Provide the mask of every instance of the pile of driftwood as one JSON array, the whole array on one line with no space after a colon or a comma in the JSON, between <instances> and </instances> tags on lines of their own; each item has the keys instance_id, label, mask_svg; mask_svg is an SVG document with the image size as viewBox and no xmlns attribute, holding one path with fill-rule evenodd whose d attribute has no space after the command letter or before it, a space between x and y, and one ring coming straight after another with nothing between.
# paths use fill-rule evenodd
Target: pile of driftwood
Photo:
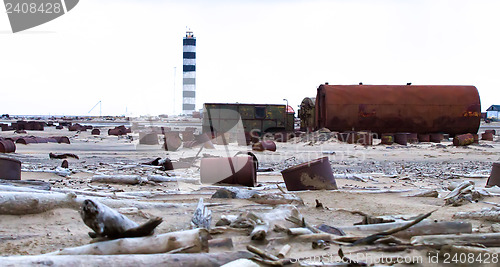
<instances>
[{"instance_id":1,"label":"pile of driftwood","mask_svg":"<svg viewBox=\"0 0 500 267\"><path fill-rule=\"evenodd\" d=\"M259 209L240 211L236 214L218 214L217 221L212 222L212 212L201 197L197 205L175 203L139 201L134 197L140 194L88 194L79 190L47 190L47 184L24 181L25 186L0 184L0 215L16 215L35 214L58 208L69 208L79 210L82 216L82 223L91 228L89 244L81 246L65 248L44 255L2 257L2 265L9 266L30 265L45 266L135 266L139 265L184 266L275 266L292 265L315 266L331 262L332 256L337 260L333 266L366 266L373 262L351 257L357 253L388 253L395 258L400 254L423 250L434 253L448 252L451 256L466 252L475 255L495 255L498 251L490 247L500 247L500 233L479 233L473 230L473 224L462 219L478 219L500 222L500 209L497 204L492 209L470 212L456 212L454 221L438 221L430 219L434 211L415 216L393 216L375 217L359 211L348 211L361 216L363 221L354 225L346 226L332 225L328 223L313 225L311 219L299 212L304 203L300 198L285 191L279 185L267 186L275 191L269 192L256 188L251 190L233 187L214 186L213 198L226 198L245 199L258 203ZM124 209L172 208L181 206L194 208L191 223L187 222L185 230L162 233L155 232L156 226L162 222L162 218L152 218L141 226L125 216ZM449 192L442 194L443 206L456 206L479 201L495 190L477 189L473 182L468 181L449 188ZM408 197L439 197L440 191L431 190L410 195ZM320 201L316 199L316 206L311 208L333 213L346 211L325 208ZM130 176L115 178L121 181L138 178ZM380 256L379 262L390 262L388 256Z\"/></svg>"}]
</instances>

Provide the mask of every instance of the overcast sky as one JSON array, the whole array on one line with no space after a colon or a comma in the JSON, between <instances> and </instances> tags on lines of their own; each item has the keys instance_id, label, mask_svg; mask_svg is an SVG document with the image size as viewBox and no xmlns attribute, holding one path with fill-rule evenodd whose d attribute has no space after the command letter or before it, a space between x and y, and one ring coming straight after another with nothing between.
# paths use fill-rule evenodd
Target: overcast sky
<instances>
[{"instance_id":1,"label":"overcast sky","mask_svg":"<svg viewBox=\"0 0 500 267\"><path fill-rule=\"evenodd\" d=\"M483 111L493 104L500 104L500 15L500 1L493 0L447 1L436 0L424 1L399 0L373 1L366 0L294 1L252 0L180 1L142 0L82 0L75 8L60 18L26 31L12 34L5 8L0 8L0 113L18 114L99 115L98 108L88 112L101 99L103 115L144 115L173 114L181 112L182 78L182 41L187 27L194 31L197 43L197 110L206 102L226 102L283 104L285 97L296 110L304 97L315 96L317 87L326 81L332 84L407 84L432 84L475 85L479 90Z\"/></svg>"}]
</instances>

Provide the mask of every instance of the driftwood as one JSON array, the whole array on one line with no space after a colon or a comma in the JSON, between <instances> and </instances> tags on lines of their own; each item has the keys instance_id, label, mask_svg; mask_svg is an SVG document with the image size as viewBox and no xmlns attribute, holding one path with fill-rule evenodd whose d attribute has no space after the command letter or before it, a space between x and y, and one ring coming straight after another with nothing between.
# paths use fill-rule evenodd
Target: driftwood
<instances>
[{"instance_id":1,"label":"driftwood","mask_svg":"<svg viewBox=\"0 0 500 267\"><path fill-rule=\"evenodd\" d=\"M91 182L106 183L121 184L125 184L134 185L143 183L147 182L147 179L140 177L142 176L136 175L94 175L91 180Z\"/></svg>"},{"instance_id":2,"label":"driftwood","mask_svg":"<svg viewBox=\"0 0 500 267\"><path fill-rule=\"evenodd\" d=\"M265 222L264 223L256 225L250 234L251 239L254 240L263 240L266 238L268 230L269 230L269 223Z\"/></svg>"},{"instance_id":3,"label":"driftwood","mask_svg":"<svg viewBox=\"0 0 500 267\"><path fill-rule=\"evenodd\" d=\"M18 192L0 192L0 214L13 215L35 214L58 208L69 208L78 209L80 205L75 194L46 194L40 193Z\"/></svg>"},{"instance_id":4,"label":"driftwood","mask_svg":"<svg viewBox=\"0 0 500 267\"><path fill-rule=\"evenodd\" d=\"M435 248L439 248L446 245L452 244L458 246L464 246L472 244L481 245L488 247L496 247L500 246L500 233L479 233L477 234L472 234L450 235L439 235L417 236L411 238L411 243L415 245L426 245Z\"/></svg>"},{"instance_id":5,"label":"driftwood","mask_svg":"<svg viewBox=\"0 0 500 267\"><path fill-rule=\"evenodd\" d=\"M313 234L313 233L310 229L306 228L289 228L287 231L288 234L291 235L304 235Z\"/></svg>"},{"instance_id":6,"label":"driftwood","mask_svg":"<svg viewBox=\"0 0 500 267\"><path fill-rule=\"evenodd\" d=\"M291 250L291 246L288 244L284 245L279 251L278 254L278 258L282 259L285 258L290 251Z\"/></svg>"},{"instance_id":7,"label":"driftwood","mask_svg":"<svg viewBox=\"0 0 500 267\"><path fill-rule=\"evenodd\" d=\"M0 185L10 186L14 188L19 187L17 188L22 187L34 189L39 190L49 190L51 189L51 185L50 183L39 180L4 180L0 179ZM15 191L13 190L4 190L7 191Z\"/></svg>"},{"instance_id":8,"label":"driftwood","mask_svg":"<svg viewBox=\"0 0 500 267\"><path fill-rule=\"evenodd\" d=\"M211 239L208 241L209 248L224 248L231 249L234 247L233 243L232 238L228 237L229 238L225 238Z\"/></svg>"},{"instance_id":9,"label":"driftwood","mask_svg":"<svg viewBox=\"0 0 500 267\"><path fill-rule=\"evenodd\" d=\"M437 198L439 196L439 192L435 189L431 190L428 190L421 192L409 195L406 197L430 197Z\"/></svg>"},{"instance_id":10,"label":"driftwood","mask_svg":"<svg viewBox=\"0 0 500 267\"><path fill-rule=\"evenodd\" d=\"M179 248L190 247L181 252L191 253L208 252L208 239L209 235L207 230L202 228L190 230L166 233L158 235L145 237L125 238L101 242L91 244L72 248L67 248L45 255L106 255L129 254L148 254L165 253Z\"/></svg>"},{"instance_id":11,"label":"driftwood","mask_svg":"<svg viewBox=\"0 0 500 267\"><path fill-rule=\"evenodd\" d=\"M79 159L79 158L76 154L68 153L59 154L55 154L51 152L49 154L49 158L52 159L63 159L70 158Z\"/></svg>"},{"instance_id":12,"label":"driftwood","mask_svg":"<svg viewBox=\"0 0 500 267\"><path fill-rule=\"evenodd\" d=\"M234 261L233 261L223 265L220 267L259 267L260 265L256 263L251 260L247 259L239 259Z\"/></svg>"},{"instance_id":13,"label":"driftwood","mask_svg":"<svg viewBox=\"0 0 500 267\"><path fill-rule=\"evenodd\" d=\"M187 266L194 267L218 267L229 262L239 259L249 259L254 255L246 251L239 251L237 252L211 253L181 254L166 254L134 255L65 255L55 256L51 255L29 256L18 256L2 257L2 266L45 266L56 267L79 266L104 266L111 267L134 266L158 266L181 267Z\"/></svg>"},{"instance_id":14,"label":"driftwood","mask_svg":"<svg viewBox=\"0 0 500 267\"><path fill-rule=\"evenodd\" d=\"M446 205L459 206L468 203L476 201L482 197L481 193L475 190L474 183L473 181L466 181L457 186L454 190L444 197L445 203Z\"/></svg>"},{"instance_id":15,"label":"driftwood","mask_svg":"<svg viewBox=\"0 0 500 267\"><path fill-rule=\"evenodd\" d=\"M162 218L156 217L141 225L138 224L119 212L95 200L86 199L83 203L80 212L82 218L85 224L93 230L94 232L89 233L90 237L95 238L103 238L112 239L128 237L139 237L151 235L156 227L162 222Z\"/></svg>"},{"instance_id":16,"label":"driftwood","mask_svg":"<svg viewBox=\"0 0 500 267\"><path fill-rule=\"evenodd\" d=\"M173 177L157 175L149 175L147 178L148 181L160 183L163 182L179 182L196 184L200 184L200 180L196 178L191 178Z\"/></svg>"},{"instance_id":17,"label":"driftwood","mask_svg":"<svg viewBox=\"0 0 500 267\"><path fill-rule=\"evenodd\" d=\"M79 209L84 200L87 199L97 200L106 205L112 208L133 207L141 209L146 209L157 208L161 209L166 208L174 208L190 206L193 204L187 204L146 202L126 200L117 200L105 198L87 198L78 197L73 193L66 194L38 191L36 192L0 192L0 214L11 215L19 215L43 213L49 210L60 208L64 208Z\"/></svg>"},{"instance_id":18,"label":"driftwood","mask_svg":"<svg viewBox=\"0 0 500 267\"><path fill-rule=\"evenodd\" d=\"M434 211L431 211L431 212L418 216L416 219L404 225L385 231L374 234L358 240L353 243L353 245L358 245L371 244L378 239L382 238L383 237L388 236L407 229L420 222L431 215Z\"/></svg>"},{"instance_id":19,"label":"driftwood","mask_svg":"<svg viewBox=\"0 0 500 267\"><path fill-rule=\"evenodd\" d=\"M397 237L404 238L409 238L413 236L427 235L448 234L468 233L472 233L472 224L467 222L457 222L453 221L449 222L436 222L429 220L425 220L412 227L394 234L393 235ZM372 234L383 231L387 231L394 228L403 226L407 224L407 222L395 222L389 223L376 224L341 227L344 232L357 232L372 233Z\"/></svg>"},{"instance_id":20,"label":"driftwood","mask_svg":"<svg viewBox=\"0 0 500 267\"><path fill-rule=\"evenodd\" d=\"M500 222L500 209L496 208L492 208L492 209L483 210L474 212L458 212L453 215L454 218L463 219L471 219L484 220L496 222Z\"/></svg>"}]
</instances>

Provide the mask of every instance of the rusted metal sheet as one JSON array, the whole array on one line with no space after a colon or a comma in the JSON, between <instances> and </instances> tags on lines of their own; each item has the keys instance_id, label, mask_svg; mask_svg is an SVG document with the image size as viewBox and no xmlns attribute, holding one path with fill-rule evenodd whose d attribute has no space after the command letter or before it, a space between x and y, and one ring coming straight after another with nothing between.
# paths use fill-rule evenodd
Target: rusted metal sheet
<instances>
[{"instance_id":1,"label":"rusted metal sheet","mask_svg":"<svg viewBox=\"0 0 500 267\"><path fill-rule=\"evenodd\" d=\"M486 132L481 135L482 139L482 140L489 141L493 141L493 133L491 132Z\"/></svg>"},{"instance_id":2,"label":"rusted metal sheet","mask_svg":"<svg viewBox=\"0 0 500 267\"><path fill-rule=\"evenodd\" d=\"M281 172L288 191L313 190L320 190L324 189L329 190L336 190L337 187L329 161L327 157L317 159L297 165L284 170Z\"/></svg>"},{"instance_id":3,"label":"rusted metal sheet","mask_svg":"<svg viewBox=\"0 0 500 267\"><path fill-rule=\"evenodd\" d=\"M500 188L500 163L493 163L492 170L489 177L487 181L486 187L499 186Z\"/></svg>"},{"instance_id":4,"label":"rusted metal sheet","mask_svg":"<svg viewBox=\"0 0 500 267\"><path fill-rule=\"evenodd\" d=\"M474 141L474 137L473 135L469 133L470 134L456 135L453 139L453 145L458 146L466 146L472 144Z\"/></svg>"},{"instance_id":5,"label":"rusted metal sheet","mask_svg":"<svg viewBox=\"0 0 500 267\"><path fill-rule=\"evenodd\" d=\"M252 145L252 150L257 151L261 151L259 152L266 151L276 151L276 143L271 140L263 140L261 141L256 143Z\"/></svg>"},{"instance_id":6,"label":"rusted metal sheet","mask_svg":"<svg viewBox=\"0 0 500 267\"><path fill-rule=\"evenodd\" d=\"M200 169L200 177L202 183L214 183L237 184L250 187L254 187L256 184L257 173L256 175L256 162L252 156L237 156L235 157L207 158L201 158Z\"/></svg>"},{"instance_id":7,"label":"rusted metal sheet","mask_svg":"<svg viewBox=\"0 0 500 267\"><path fill-rule=\"evenodd\" d=\"M0 140L0 153L12 153L16 151L16 146L14 142L10 140L4 139L2 140Z\"/></svg>"},{"instance_id":8,"label":"rusted metal sheet","mask_svg":"<svg viewBox=\"0 0 500 267\"><path fill-rule=\"evenodd\" d=\"M332 131L369 130L376 133L393 132L428 133L444 132L452 135L477 132L480 124L480 101L477 89L473 86L451 86L387 85L320 85L317 91L316 104L316 129L326 127Z\"/></svg>"},{"instance_id":9,"label":"rusted metal sheet","mask_svg":"<svg viewBox=\"0 0 500 267\"><path fill-rule=\"evenodd\" d=\"M18 160L9 158L5 158L1 157L0 160L0 179L11 180L21 180L21 162Z\"/></svg>"},{"instance_id":10,"label":"rusted metal sheet","mask_svg":"<svg viewBox=\"0 0 500 267\"><path fill-rule=\"evenodd\" d=\"M168 151L175 151L182 145L182 141L180 137L178 132L171 131L173 132L166 132L164 138L165 143L164 144L164 149Z\"/></svg>"}]
</instances>

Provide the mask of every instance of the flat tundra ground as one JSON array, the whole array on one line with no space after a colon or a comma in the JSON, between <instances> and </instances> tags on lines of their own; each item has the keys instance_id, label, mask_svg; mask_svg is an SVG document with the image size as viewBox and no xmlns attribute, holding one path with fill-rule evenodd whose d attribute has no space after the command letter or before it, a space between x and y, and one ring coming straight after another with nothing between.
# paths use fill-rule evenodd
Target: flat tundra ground
<instances>
[{"instance_id":1,"label":"flat tundra ground","mask_svg":"<svg viewBox=\"0 0 500 267\"><path fill-rule=\"evenodd\" d=\"M257 173L258 191L280 194L277 184L286 192L280 171L288 167L320 157L329 157L339 190L330 190L288 192L302 199L305 205L293 204L310 225L324 224L340 228L360 222L365 214L376 217L392 218L403 217L408 218L436 210L429 218L436 221L462 221L471 222L475 233L490 233L500 231L500 225L496 222L480 219L457 219L452 216L458 212L479 211L484 208L492 208L494 203L500 203L500 197L494 194L459 206L445 205L444 196L450 192L448 186L466 181L473 181L476 189L484 188L494 162L500 162L500 141L497 135L494 141L481 141L477 144L464 147L454 147L449 140L439 144L427 143L400 145L379 145L380 140L375 140L373 147L342 143L335 139L294 139L287 143L278 143L276 152L254 152L259 161L259 169L269 168L273 171ZM200 148L181 148L174 152L165 151L160 145L138 145L138 134L129 134L132 138L106 135L107 128L101 128L101 136L93 136L89 132L72 132L47 127L45 131L30 131L27 135L44 136L64 135L70 138L72 144L17 144L16 153L2 155L20 160L22 164L22 180L39 180L49 183L53 190L70 190L107 195L118 199L123 198L139 201L182 204L167 208L141 209L126 216L139 223L155 216L163 217L164 222L157 227L156 234L189 229L192 216L198 202L201 197L212 212L212 226L224 215L238 215L246 211L266 213L277 205L259 204L249 199L223 199L210 197L220 187L197 183L170 182L156 183L151 182L138 185L106 184L90 182L91 178L97 174L157 175L200 179L200 160L196 159L191 167L165 171L143 164L156 158L169 158L174 161L194 157ZM83 222L77 209L61 208L38 214L24 215L0 215L0 254L4 256L15 255L37 255L90 243L89 229ZM283 244L272 240L280 234L274 232L267 242L251 241L248 235L234 231L224 235L233 238L234 247L230 250L246 250L246 244L253 244L275 255ZM288 256L295 258L337 253L339 246L333 243L325 250L312 248L310 243L294 243ZM215 149L203 149L199 157L225 156L233 155L240 151L248 151L252 148L231 143L225 150L224 146L215 145ZM56 173L63 160L48 158L49 153L72 153L78 155L80 159L68 159L70 174L66 176ZM410 249L404 251L387 253L383 255L418 255L428 258L427 250ZM413 194L435 189L439 192L439 197L408 197ZM347 252L362 251L365 247L344 247ZM12 132L0 132L1 137L15 136ZM322 204L323 208L316 208L317 201ZM210 251L225 251L222 247ZM380 252L369 252L373 255L381 255Z\"/></svg>"}]
</instances>

